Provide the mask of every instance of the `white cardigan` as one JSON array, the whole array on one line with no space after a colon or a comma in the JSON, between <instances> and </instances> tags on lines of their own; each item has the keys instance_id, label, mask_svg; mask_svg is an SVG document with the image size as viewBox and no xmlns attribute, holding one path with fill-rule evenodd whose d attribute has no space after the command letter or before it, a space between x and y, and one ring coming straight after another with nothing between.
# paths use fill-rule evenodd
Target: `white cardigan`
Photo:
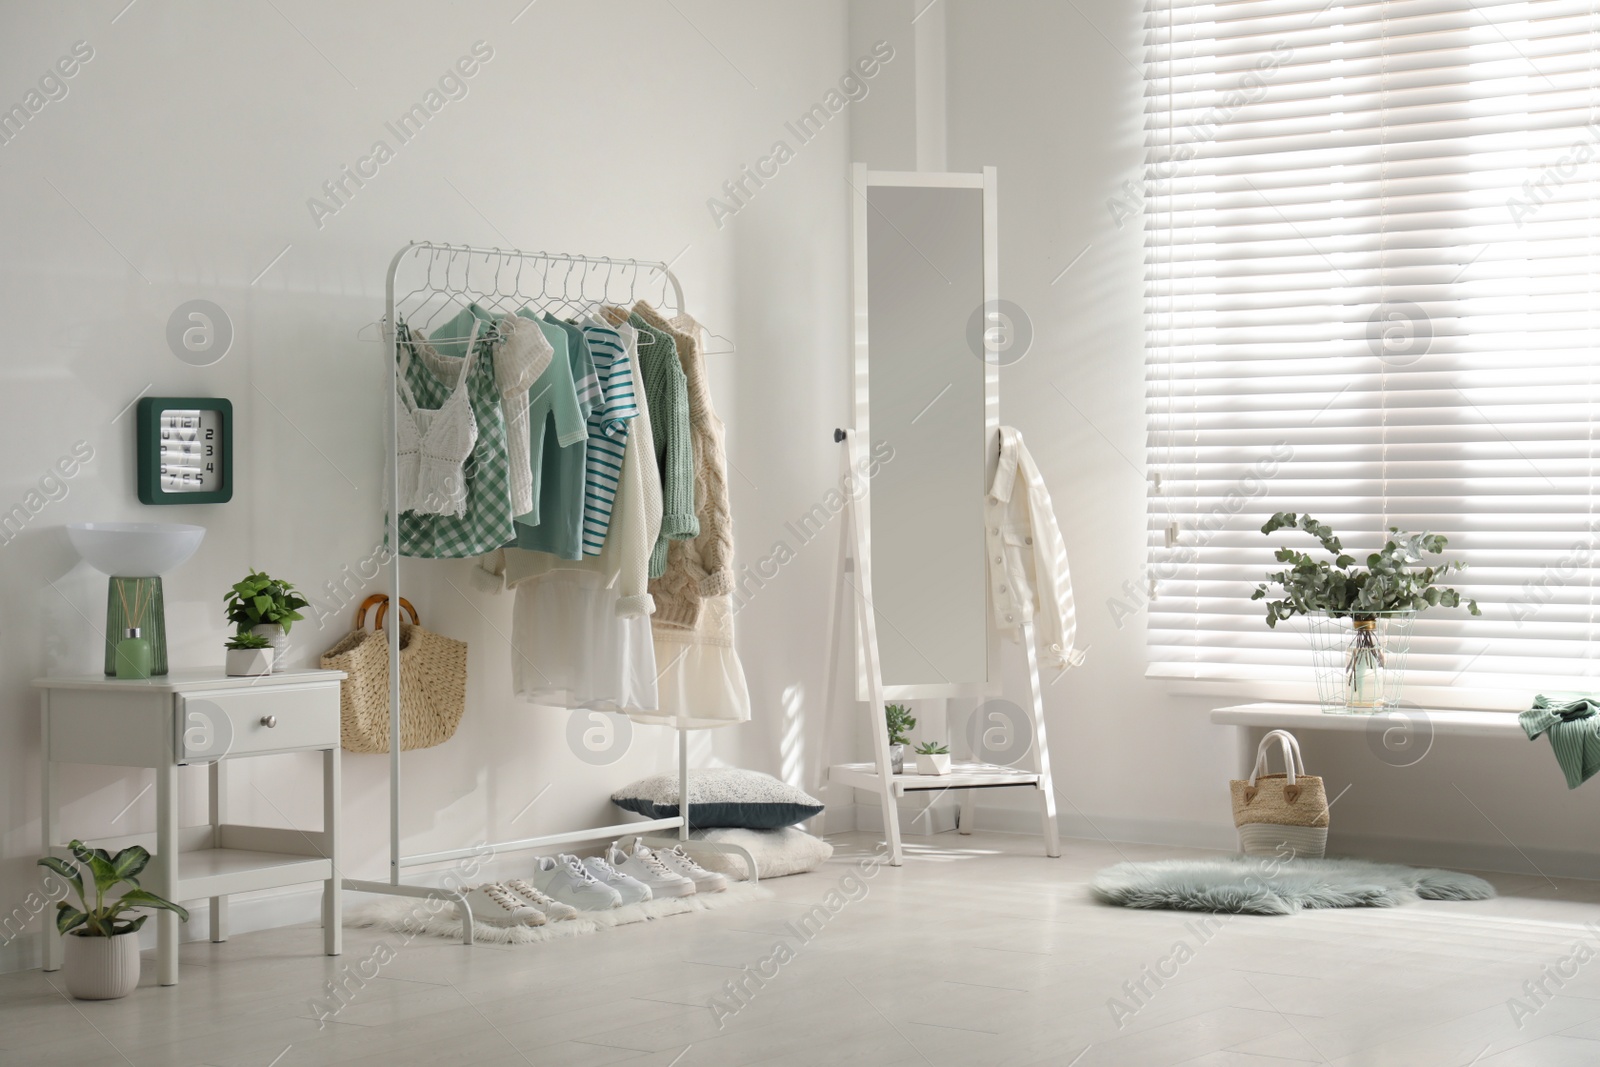
<instances>
[{"instance_id":1,"label":"white cardigan","mask_svg":"<svg viewBox=\"0 0 1600 1067\"><path fill-rule=\"evenodd\" d=\"M1066 551L1044 481L1016 428L999 427L999 456L995 476L985 503L985 531L991 596L997 629L1020 643L1023 623L1034 622L1041 659L1045 666L1058 671L1082 664L1083 654L1074 648L1076 620Z\"/></svg>"}]
</instances>

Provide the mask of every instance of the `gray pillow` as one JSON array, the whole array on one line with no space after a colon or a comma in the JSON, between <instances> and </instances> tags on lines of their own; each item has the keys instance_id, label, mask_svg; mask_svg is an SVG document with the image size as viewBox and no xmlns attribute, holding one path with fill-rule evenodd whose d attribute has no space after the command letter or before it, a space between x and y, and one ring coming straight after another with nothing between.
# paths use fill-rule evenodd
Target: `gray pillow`
<instances>
[{"instance_id":1,"label":"gray pillow","mask_svg":"<svg viewBox=\"0 0 1600 1067\"><path fill-rule=\"evenodd\" d=\"M824 811L824 805L804 792L764 773L732 768L689 771L689 820L692 828L720 828L773 829L795 825ZM611 796L613 804L648 818L666 818L679 815L679 791L677 774L661 774L644 778L620 789Z\"/></svg>"}]
</instances>

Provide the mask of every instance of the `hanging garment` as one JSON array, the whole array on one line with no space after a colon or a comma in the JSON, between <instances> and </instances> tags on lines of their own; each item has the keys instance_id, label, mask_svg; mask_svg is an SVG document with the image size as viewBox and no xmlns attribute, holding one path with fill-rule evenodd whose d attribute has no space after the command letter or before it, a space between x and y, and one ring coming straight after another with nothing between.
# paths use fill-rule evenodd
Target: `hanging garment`
<instances>
[{"instance_id":1,"label":"hanging garment","mask_svg":"<svg viewBox=\"0 0 1600 1067\"><path fill-rule=\"evenodd\" d=\"M591 413L603 403L588 344L581 328L555 319L547 314L542 321L547 326L562 331L566 337L568 358L579 409L585 427L583 436L569 445L553 447L552 429L548 430L537 483L537 523L530 523L519 516L516 540L517 547L551 553L567 560L577 560L583 557L583 495L587 450L588 424Z\"/></svg>"},{"instance_id":2,"label":"hanging garment","mask_svg":"<svg viewBox=\"0 0 1600 1067\"><path fill-rule=\"evenodd\" d=\"M498 321L500 340L495 352L497 382L501 390L503 412L506 420L511 505L514 516L529 513L535 508L531 455L530 389L548 367L554 355L554 349L536 324L517 316L508 315Z\"/></svg>"},{"instance_id":3,"label":"hanging garment","mask_svg":"<svg viewBox=\"0 0 1600 1067\"><path fill-rule=\"evenodd\" d=\"M549 554L510 547L482 559L483 570L502 578L504 587L518 587L555 570L583 570L602 575L606 584L616 591L615 614L620 618L649 615L655 608L648 590L648 562L657 538L662 514L662 496L650 424L647 398L641 393L635 397L640 412L629 432L610 528L601 554L576 561L561 560ZM626 352L633 353L636 340L634 329L625 323L618 327Z\"/></svg>"},{"instance_id":4,"label":"hanging garment","mask_svg":"<svg viewBox=\"0 0 1600 1067\"><path fill-rule=\"evenodd\" d=\"M574 379L567 331L543 321L531 309L523 308L515 317L539 330L553 349L553 356L545 370L529 389L528 400L530 439L531 509L515 513L516 526L538 525L541 485L545 453L553 449L571 447L585 439L587 434L585 415L579 399L577 384Z\"/></svg>"},{"instance_id":5,"label":"hanging garment","mask_svg":"<svg viewBox=\"0 0 1600 1067\"><path fill-rule=\"evenodd\" d=\"M734 642L733 600L727 591L702 597L676 586L672 590L662 589L660 582L651 582L659 619L671 607L680 610L693 603L698 617L692 628L658 625L654 627L658 709L630 708L628 713L635 721L689 728L708 728L748 721L752 712L746 678ZM689 379L687 392L699 406L691 425L699 440L699 451L719 472L725 468L720 420L715 416L698 339L703 335L701 326L685 314L672 320L674 330L695 342L688 347L689 357L683 368ZM719 500L701 499L699 526L713 533L724 532L731 542L731 523L725 488ZM678 542L672 550L686 549L698 557L697 542ZM714 556L731 571L731 551Z\"/></svg>"},{"instance_id":6,"label":"hanging garment","mask_svg":"<svg viewBox=\"0 0 1600 1067\"><path fill-rule=\"evenodd\" d=\"M618 589L606 585L605 575L591 570L551 569L542 577L517 585L512 628L514 692L533 703L562 708L589 708L598 710L655 709L657 705L657 668L648 614L618 617Z\"/></svg>"},{"instance_id":7,"label":"hanging garment","mask_svg":"<svg viewBox=\"0 0 1600 1067\"><path fill-rule=\"evenodd\" d=\"M686 379L694 473L694 491L698 536L670 544L665 572L650 584L657 606L655 626L693 629L698 623L703 598L730 593L733 585L732 558L733 543L727 482L724 430L714 411L704 361L698 341L700 325L685 315L669 322L642 301L632 310L653 328L671 337Z\"/></svg>"},{"instance_id":8,"label":"hanging garment","mask_svg":"<svg viewBox=\"0 0 1600 1067\"><path fill-rule=\"evenodd\" d=\"M997 629L1020 643L1023 622L1035 622L1040 658L1046 667L1060 671L1082 664L1083 654L1075 649L1075 612L1067 556L1048 490L1018 430L1004 426L999 428L999 459L985 507L986 542L991 599Z\"/></svg>"},{"instance_id":9,"label":"hanging garment","mask_svg":"<svg viewBox=\"0 0 1600 1067\"><path fill-rule=\"evenodd\" d=\"M637 332L638 365L648 403L663 495L663 514L660 532L650 560L650 577L660 577L666 570L668 541L693 538L700 532L695 514L693 446L691 442L687 381L671 337L650 327L642 317L619 308L605 307L602 314L612 323L628 322Z\"/></svg>"},{"instance_id":10,"label":"hanging garment","mask_svg":"<svg viewBox=\"0 0 1600 1067\"><path fill-rule=\"evenodd\" d=\"M589 346L603 401L589 416L583 504L583 551L586 556L597 556L603 549L619 486L630 423L638 414L630 357L617 330L589 316L580 324Z\"/></svg>"},{"instance_id":11,"label":"hanging garment","mask_svg":"<svg viewBox=\"0 0 1600 1067\"><path fill-rule=\"evenodd\" d=\"M501 392L497 384L492 344L482 336L482 320L466 309L434 333L440 340L431 344L420 332L411 330L407 345L409 357L403 371L408 389L419 406L439 408L465 377L478 437L464 469L466 481L466 506L463 514L400 514L400 554L420 558L459 558L479 555L507 542L514 534L509 483L509 462Z\"/></svg>"},{"instance_id":12,"label":"hanging garment","mask_svg":"<svg viewBox=\"0 0 1600 1067\"><path fill-rule=\"evenodd\" d=\"M1552 749L1570 790L1576 788L1600 771L1600 718L1595 717L1600 701L1593 697L1583 697L1564 702L1553 702L1543 695L1537 695L1531 708L1519 714L1519 723L1531 741L1547 732Z\"/></svg>"},{"instance_id":13,"label":"hanging garment","mask_svg":"<svg viewBox=\"0 0 1600 1067\"><path fill-rule=\"evenodd\" d=\"M438 409L421 408L403 372L397 376L400 402L396 425L396 459L399 485L398 506L403 512L463 516L467 505L467 484L463 466L473 451L478 435L467 388L469 374L460 374L458 384ZM403 346L410 346L409 331L403 322L398 328Z\"/></svg>"},{"instance_id":14,"label":"hanging garment","mask_svg":"<svg viewBox=\"0 0 1600 1067\"><path fill-rule=\"evenodd\" d=\"M628 436L608 534L601 554L570 562L545 553L508 547L485 558L480 565L516 590L512 634L515 692L539 704L612 710L657 711L656 663L649 615L654 606L648 591L648 561L658 533L662 503L646 397L636 397L640 413ZM625 353L632 352L636 337L631 326L618 326Z\"/></svg>"}]
</instances>

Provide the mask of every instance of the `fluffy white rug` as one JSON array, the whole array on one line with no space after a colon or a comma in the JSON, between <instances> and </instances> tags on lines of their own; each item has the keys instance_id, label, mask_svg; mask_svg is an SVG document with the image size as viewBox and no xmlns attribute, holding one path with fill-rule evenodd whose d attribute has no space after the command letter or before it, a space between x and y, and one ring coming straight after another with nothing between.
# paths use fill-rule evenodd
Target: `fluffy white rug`
<instances>
[{"instance_id":1,"label":"fluffy white rug","mask_svg":"<svg viewBox=\"0 0 1600 1067\"><path fill-rule=\"evenodd\" d=\"M774 892L761 886L735 882L725 892L672 899L660 899L601 912L581 912L576 919L549 923L542 926L494 926L480 922L474 923L474 939L485 943L528 944L591 934L602 928L631 924L689 912L715 910L755 900L772 899ZM453 903L418 898L381 897L345 911L344 925L352 927L380 927L413 936L423 934L459 941L462 927Z\"/></svg>"},{"instance_id":2,"label":"fluffy white rug","mask_svg":"<svg viewBox=\"0 0 1600 1067\"><path fill-rule=\"evenodd\" d=\"M1494 888L1481 878L1448 870L1425 869L1354 859L1284 859L1238 856L1204 860L1173 860L1119 864L1098 873L1090 886L1094 896L1103 902L1126 907L1288 916L1306 908L1388 907L1424 900L1479 900L1495 896Z\"/></svg>"}]
</instances>

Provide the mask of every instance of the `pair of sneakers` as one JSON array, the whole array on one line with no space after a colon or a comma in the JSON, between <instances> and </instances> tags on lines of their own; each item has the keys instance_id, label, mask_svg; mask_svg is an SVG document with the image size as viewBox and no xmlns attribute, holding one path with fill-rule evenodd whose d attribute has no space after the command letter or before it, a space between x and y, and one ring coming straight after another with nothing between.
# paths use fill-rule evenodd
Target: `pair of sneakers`
<instances>
[{"instance_id":1,"label":"pair of sneakers","mask_svg":"<svg viewBox=\"0 0 1600 1067\"><path fill-rule=\"evenodd\" d=\"M524 879L513 879L503 883L488 883L467 889L464 894L474 921L494 926L542 926L549 922L576 919L578 909L552 898Z\"/></svg>"},{"instance_id":2,"label":"pair of sneakers","mask_svg":"<svg viewBox=\"0 0 1600 1067\"><path fill-rule=\"evenodd\" d=\"M710 893L726 890L728 885L725 876L705 869L692 859L681 845L668 850L654 850L645 845L641 838L636 838L631 853L624 851L617 842L607 848L606 860L611 867L645 883L657 897L682 897L701 892Z\"/></svg>"},{"instance_id":3,"label":"pair of sneakers","mask_svg":"<svg viewBox=\"0 0 1600 1067\"><path fill-rule=\"evenodd\" d=\"M653 894L649 885L618 870L603 859L592 857L584 859L568 854L536 858L535 870L529 881L546 894L581 911L603 911L629 904L643 903L652 899Z\"/></svg>"}]
</instances>

